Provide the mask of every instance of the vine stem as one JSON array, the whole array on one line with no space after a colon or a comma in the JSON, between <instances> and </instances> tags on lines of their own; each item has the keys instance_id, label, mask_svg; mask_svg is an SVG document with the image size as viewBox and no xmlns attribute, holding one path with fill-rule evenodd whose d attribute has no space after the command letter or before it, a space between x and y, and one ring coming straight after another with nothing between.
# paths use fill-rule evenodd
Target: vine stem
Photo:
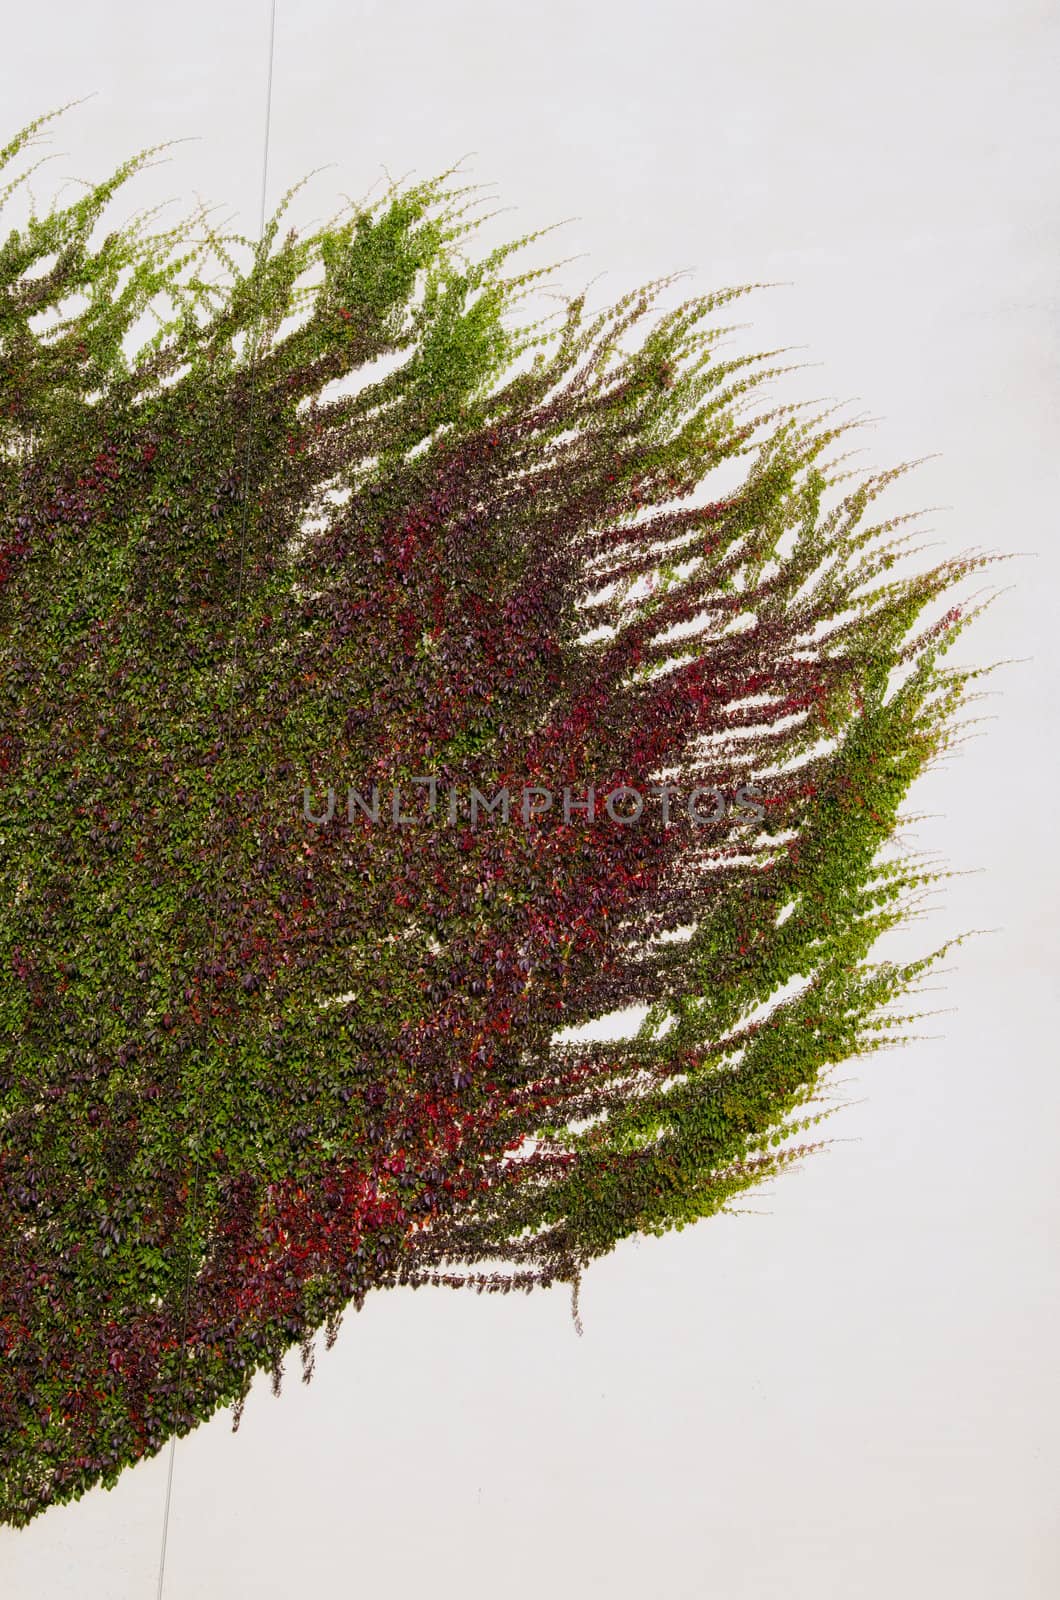
<instances>
[{"instance_id":1,"label":"vine stem","mask_svg":"<svg viewBox=\"0 0 1060 1600\"><path fill-rule=\"evenodd\" d=\"M259 272L255 306L256 333L249 364L249 386L247 443L244 464L244 487L241 526L239 574L233 632L232 665L224 739L226 752L230 737L235 678L238 663L239 615L242 603L249 502L249 473L254 405L260 350L260 312L262 279ZM270 0L270 15L259 221L259 255L265 238L266 201L274 67L277 0ZM189 1208L189 1240L187 1273L185 1280L177 1384L178 1401L183 1383L192 1274L194 1231L198 1198L199 1164L197 1159ZM169 1446L156 1595L156 1600L163 1600L177 1435L174 1430ZM213 924L214 954L216 945L222 875L221 871L224 836L222 829L218 859L218 881ZM209 1028L208 1016L204 1025Z\"/></svg>"}]
</instances>

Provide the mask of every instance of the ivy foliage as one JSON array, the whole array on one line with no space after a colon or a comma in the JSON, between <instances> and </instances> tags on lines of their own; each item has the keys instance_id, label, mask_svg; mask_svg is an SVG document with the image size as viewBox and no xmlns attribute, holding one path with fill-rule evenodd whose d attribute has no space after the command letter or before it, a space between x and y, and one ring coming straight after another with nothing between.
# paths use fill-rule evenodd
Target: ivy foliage
<instances>
[{"instance_id":1,"label":"ivy foliage","mask_svg":"<svg viewBox=\"0 0 1060 1600\"><path fill-rule=\"evenodd\" d=\"M937 872L889 848L910 784L952 741L973 672L941 659L975 612L945 600L954 584L991 558L966 554L899 576L907 517L868 521L873 503L903 470L852 476L829 454L849 425L799 407L754 408L776 354L725 355L723 313L746 286L660 308L664 277L591 316L581 294L555 318L520 322L514 312L552 269L509 270L535 233L469 261L477 200L451 171L281 237L287 194L259 244L215 230L205 209L163 232L150 212L97 239L116 192L157 153L145 150L73 203L11 230L0 247L0 1514L15 1525L102 1482L247 1393L256 1370L271 1368L379 1286L438 1283L501 1291L567 1281L629 1234L661 1232L711 1214L816 1144L828 1066L894 1039L898 1001L941 952L905 965L870 960L877 937L906 919ZM700 828L679 804L629 825L578 814L469 825L439 809L397 828L345 811L346 786L390 788L429 773L458 791L545 790L756 785L762 807ZM584 1024L638 1005L644 1021L618 1040L571 1037ZM302 798L336 786L344 798L327 826L307 823ZM4 169L37 141L42 116L0 151ZM740 487L706 499L712 470L735 463Z\"/></svg>"}]
</instances>

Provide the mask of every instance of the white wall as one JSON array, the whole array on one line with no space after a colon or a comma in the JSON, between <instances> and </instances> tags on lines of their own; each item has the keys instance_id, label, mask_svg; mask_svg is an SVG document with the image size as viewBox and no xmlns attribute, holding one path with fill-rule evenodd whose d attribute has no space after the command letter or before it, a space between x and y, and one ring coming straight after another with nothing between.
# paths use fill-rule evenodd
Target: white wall
<instances>
[{"instance_id":1,"label":"white wall","mask_svg":"<svg viewBox=\"0 0 1060 1600\"><path fill-rule=\"evenodd\" d=\"M933 1003L951 1009L925 1028L936 1036L843 1072L851 1105L829 1128L843 1142L748 1203L765 1214L718 1219L658 1242L628 1243L587 1275L579 1341L563 1294L491 1299L427 1291L371 1298L304 1388L294 1361L279 1403L259 1384L236 1437L222 1415L177 1449L166 1600L326 1595L463 1597L565 1595L888 1600L1041 1600L1060 1592L1057 1131L1060 1102L1055 814L1058 636L1057 78L1060 20L1056 7L1010 0L749 0L537 0L533 3L279 0L269 171L269 209L294 179L327 162L295 209L320 220L389 174L430 176L469 150L468 178L494 183L501 215L483 241L576 216L537 252L540 260L585 252L560 275L570 289L597 275L594 304L671 268L694 268L688 292L754 279L790 282L741 304L754 346L805 345L799 393L850 398L883 420L859 442L879 465L937 452L901 489L902 507L943 506L930 521L945 552L975 546L1036 553L994 575L1012 588L962 645L961 659L1027 658L997 676L980 739L918 786L919 843L967 870L906 947L922 949L965 927L998 930L960 950ZM55 160L34 181L43 202L66 174L100 178L134 150L170 137L199 136L128 188L115 214L173 194L183 213L200 193L250 235L258 228L268 0L53 2L8 9L0 69L1 143L38 112L96 91L54 125ZM0 1591L7 1600L135 1600L155 1593L166 1455L19 1532L0 1529Z\"/></svg>"}]
</instances>

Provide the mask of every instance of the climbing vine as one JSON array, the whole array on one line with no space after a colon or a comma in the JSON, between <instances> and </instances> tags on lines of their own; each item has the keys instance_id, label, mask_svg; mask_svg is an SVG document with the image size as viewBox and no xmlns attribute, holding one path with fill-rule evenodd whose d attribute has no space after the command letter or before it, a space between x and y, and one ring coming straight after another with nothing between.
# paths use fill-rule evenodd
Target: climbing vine
<instances>
[{"instance_id":1,"label":"climbing vine","mask_svg":"<svg viewBox=\"0 0 1060 1600\"><path fill-rule=\"evenodd\" d=\"M851 474L834 450L852 425L806 408L763 403L776 354L726 354L724 315L743 287L662 306L674 280L661 278L592 316L581 294L540 322L516 313L551 271L510 267L536 232L470 260L478 199L451 171L342 212L314 232L281 231L292 189L258 243L215 230L205 209L164 231L150 212L98 238L114 194L157 153L145 150L68 206L33 215L0 243L0 1518L16 1525L86 1491L247 1394L253 1376L311 1342L376 1287L441 1283L501 1292L567 1282L629 1234L660 1233L710 1215L818 1143L828 1066L901 1037L900 1001L941 951L904 965L869 958L940 873L893 846L909 785L953 741L974 671L942 662L977 608L948 600L955 584L994 558L967 554L905 572L911 517L867 518L903 469ZM555 794L551 808L472 820L444 797L504 789ZM754 796L704 823L666 786ZM617 819L601 802L623 788L653 795L636 821ZM635 1018L620 1038L579 1037L575 1030L620 1011ZM40 137L41 116L0 151L4 169ZM345 799L383 793L381 820ZM326 824L316 817L330 787L343 797ZM739 485L710 497L715 468ZM388 816L395 786L410 822Z\"/></svg>"}]
</instances>

